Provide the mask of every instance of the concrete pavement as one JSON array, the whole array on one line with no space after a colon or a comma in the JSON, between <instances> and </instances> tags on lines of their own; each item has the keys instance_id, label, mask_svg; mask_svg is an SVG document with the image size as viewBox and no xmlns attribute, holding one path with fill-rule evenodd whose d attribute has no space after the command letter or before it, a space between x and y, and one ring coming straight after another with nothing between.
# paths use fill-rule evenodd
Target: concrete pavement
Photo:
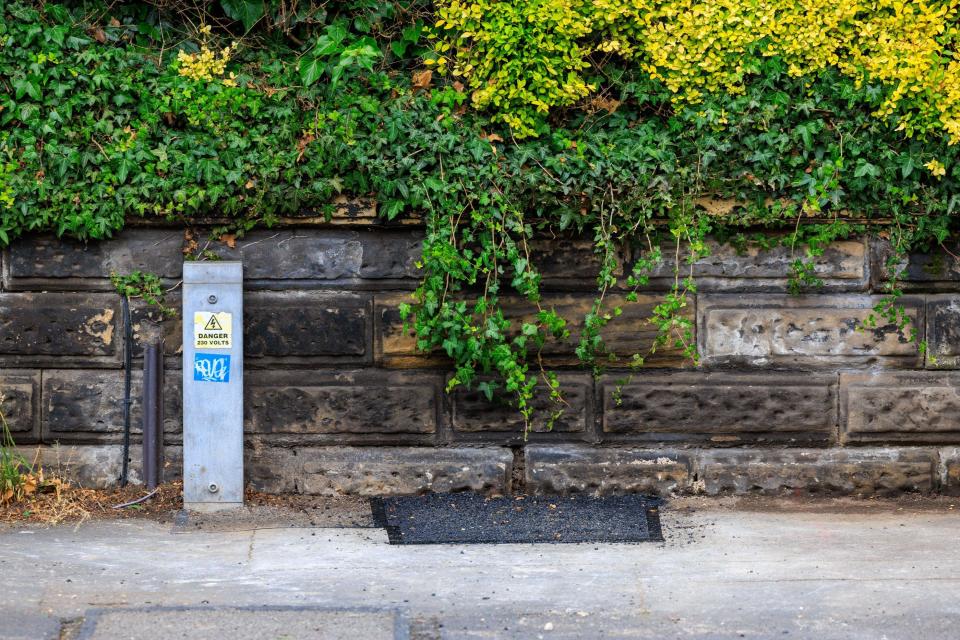
<instances>
[{"instance_id":1,"label":"concrete pavement","mask_svg":"<svg viewBox=\"0 0 960 640\"><path fill-rule=\"evenodd\" d=\"M384 530L372 528L270 528L232 530L221 522L213 531L178 528L146 521L96 522L78 527L0 530L0 573L4 578L0 619L0 638L50 638L50 618L71 621L63 637L118 638L154 637L150 620L176 620L168 614L148 611L125 613L142 622L95 627L93 610L193 607L209 609L216 620L216 608L272 606L307 608L300 617L318 621L315 635L302 635L292 626L282 635L254 614L243 627L256 637L352 637L320 634L343 626L336 619L358 625L355 637L378 637L391 621L400 620L395 637L425 638L955 638L960 636L960 557L956 544L960 516L944 501L917 509L893 503L839 503L757 508L714 501L685 501L663 507L665 542L622 545L389 546Z\"/></svg>"}]
</instances>

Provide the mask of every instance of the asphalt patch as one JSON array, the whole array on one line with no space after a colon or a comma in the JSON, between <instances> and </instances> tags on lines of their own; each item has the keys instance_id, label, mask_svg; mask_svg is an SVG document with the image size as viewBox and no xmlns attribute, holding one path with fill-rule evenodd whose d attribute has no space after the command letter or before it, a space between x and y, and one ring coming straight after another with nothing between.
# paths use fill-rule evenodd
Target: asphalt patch
<instances>
[{"instance_id":1,"label":"asphalt patch","mask_svg":"<svg viewBox=\"0 0 960 640\"><path fill-rule=\"evenodd\" d=\"M476 493L466 492L449 494L428 494L419 496L375 498L371 500L374 522L386 529L390 543L397 545L431 544L579 543L627 543L663 540L659 516L660 499L637 495L607 496L512 496L488 498Z\"/></svg>"}]
</instances>

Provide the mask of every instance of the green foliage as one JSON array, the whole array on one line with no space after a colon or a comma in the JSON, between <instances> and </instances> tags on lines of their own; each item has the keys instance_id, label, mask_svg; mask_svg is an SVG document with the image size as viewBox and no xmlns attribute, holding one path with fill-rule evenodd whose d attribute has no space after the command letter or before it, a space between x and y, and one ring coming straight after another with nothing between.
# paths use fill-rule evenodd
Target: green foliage
<instances>
[{"instance_id":1,"label":"green foliage","mask_svg":"<svg viewBox=\"0 0 960 640\"><path fill-rule=\"evenodd\" d=\"M450 386L475 386L488 396L506 392L529 421L537 385L548 391L551 419L564 407L556 375L545 366L542 352L552 341L574 341L580 361L594 369L642 367L652 351L670 347L696 358L688 312L695 289L691 264L707 254L707 234L727 239L739 248L785 246L793 249L795 290L815 290L819 279L811 261L833 241L876 230L889 236L898 252L936 247L955 230L960 177L959 150L945 139L911 140L871 114L886 99L882 87L856 81L830 68L797 78L777 56L761 58L739 94L709 93L695 106L674 103L670 90L639 66L611 61L581 70L596 94L584 109L569 108L519 123L541 135L514 141L507 128L518 124L467 109L468 86L431 77L419 56L438 61L444 51L426 52L424 25L432 21L426 6L359 2L306 5L292 16L271 3L213 5L225 15L175 15L139 3L79 6L7 2L0 30L0 245L37 230L89 240L110 237L129 216L160 216L177 222L216 212L232 221L216 232L242 234L256 225L271 225L279 215L307 210L327 212L336 193L374 197L385 219L420 214L425 227L422 283L401 313L414 328L419 348L449 355L455 367ZM544 301L533 240L559 234L592 238L599 264L596 301L578 326ZM490 3L489 15L503 22L501 39L477 47L485 65L500 47L519 46L543 60L541 67L504 66L504 90L527 72L547 74L563 92L563 76L550 76L553 56L566 54L548 41L568 9L554 2L540 15L515 14L509 3ZM609 293L616 290L631 304L665 262L674 279L649 319L657 337L641 353L613 353L602 337L623 310ZM144 273L116 278L119 292L161 300L161 284ZM877 310L876 323L900 327L894 284L889 304ZM510 99L526 104L545 97L522 86ZM530 309L521 317L506 314L507 305ZM635 261L621 266L625 247ZM715 209L717 199L737 205ZM208 34L199 25L222 25Z\"/></svg>"},{"instance_id":2,"label":"green foliage","mask_svg":"<svg viewBox=\"0 0 960 640\"><path fill-rule=\"evenodd\" d=\"M17 452L15 443L3 412L4 395L0 391L0 505L21 499L27 492L27 483L33 480L29 472L32 468L29 462Z\"/></svg>"},{"instance_id":3,"label":"green foliage","mask_svg":"<svg viewBox=\"0 0 960 640\"><path fill-rule=\"evenodd\" d=\"M149 305L154 306L164 315L171 316L176 312L172 309L164 305L166 292L159 277L154 274L136 271L126 275L112 273L110 279L118 294L129 299L139 298Z\"/></svg>"},{"instance_id":4,"label":"green foliage","mask_svg":"<svg viewBox=\"0 0 960 640\"><path fill-rule=\"evenodd\" d=\"M361 71L373 72L373 66L382 56L377 42L369 36L350 38L345 21L339 21L326 27L325 32L318 37L315 45L300 59L299 68L301 78L305 86L313 85L325 73L329 75L329 85L331 90L336 88L345 71L353 69Z\"/></svg>"},{"instance_id":5,"label":"green foliage","mask_svg":"<svg viewBox=\"0 0 960 640\"><path fill-rule=\"evenodd\" d=\"M518 138L540 132L544 116L552 106L570 105L589 94L591 88L578 72L588 66L585 57L587 50L578 41L592 30L590 24L583 16L581 3L567 0L545 0L510 2L481 0L477 2L463 3L456 1L439 3L435 25L441 39L437 46L438 55L426 60L444 72L448 65L446 54L452 50L459 51L456 64L452 66L452 76L465 78L472 92L472 99L477 108L492 108L493 120L507 123Z\"/></svg>"}]
</instances>

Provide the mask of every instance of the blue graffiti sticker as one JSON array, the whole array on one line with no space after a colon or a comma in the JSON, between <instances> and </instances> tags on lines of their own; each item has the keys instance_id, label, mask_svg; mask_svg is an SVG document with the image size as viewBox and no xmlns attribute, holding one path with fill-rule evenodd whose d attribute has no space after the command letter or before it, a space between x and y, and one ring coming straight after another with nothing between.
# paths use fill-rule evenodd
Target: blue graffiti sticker
<instances>
[{"instance_id":1,"label":"blue graffiti sticker","mask_svg":"<svg viewBox=\"0 0 960 640\"><path fill-rule=\"evenodd\" d=\"M206 382L229 382L230 362L230 355L200 353L196 353L194 363L194 380Z\"/></svg>"}]
</instances>

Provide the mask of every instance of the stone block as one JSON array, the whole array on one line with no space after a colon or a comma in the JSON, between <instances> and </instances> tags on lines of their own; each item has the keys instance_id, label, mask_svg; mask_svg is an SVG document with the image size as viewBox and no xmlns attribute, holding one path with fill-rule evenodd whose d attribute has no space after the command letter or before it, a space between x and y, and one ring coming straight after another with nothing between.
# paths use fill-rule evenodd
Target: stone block
<instances>
[{"instance_id":1,"label":"stone block","mask_svg":"<svg viewBox=\"0 0 960 640\"><path fill-rule=\"evenodd\" d=\"M840 373L840 397L842 436L845 441L891 443L914 442L918 443L935 442L949 443L960 442L960 372L904 371L874 371L861 373Z\"/></svg>"},{"instance_id":2,"label":"stone block","mask_svg":"<svg viewBox=\"0 0 960 640\"><path fill-rule=\"evenodd\" d=\"M926 367L932 369L960 369L960 295L940 295L938 296L927 296L926 319L926 337L928 345L928 350L926 358Z\"/></svg>"},{"instance_id":3,"label":"stone block","mask_svg":"<svg viewBox=\"0 0 960 640\"><path fill-rule=\"evenodd\" d=\"M602 426L604 434L640 437L646 440L707 442L718 445L726 445L772 441L790 443L825 443L835 440L837 425L836 396L836 376L783 373L756 374L746 373L679 373L641 372L634 375L630 383L620 388L614 375L602 378L603 407Z\"/></svg>"},{"instance_id":4,"label":"stone block","mask_svg":"<svg viewBox=\"0 0 960 640\"><path fill-rule=\"evenodd\" d=\"M939 466L938 468L941 492L947 495L956 496L960 496L960 447L943 448L939 452Z\"/></svg>"},{"instance_id":5,"label":"stone block","mask_svg":"<svg viewBox=\"0 0 960 640\"><path fill-rule=\"evenodd\" d=\"M438 351L427 355L416 350L416 337L412 326L404 330L399 308L400 303L412 304L413 299L410 293L377 293L374 299L375 362L384 366L401 368L448 367L451 361Z\"/></svg>"},{"instance_id":6,"label":"stone block","mask_svg":"<svg viewBox=\"0 0 960 640\"><path fill-rule=\"evenodd\" d=\"M656 336L656 329L648 322L654 307L662 302L662 297L657 295L640 295L637 302L627 302L623 294L607 294L603 312L613 313L613 309L619 305L623 314L614 318L601 332L608 348L627 361L635 352L645 356L647 366L682 366L692 364L679 350L671 346L658 347L655 353L648 354ZM440 354L426 356L417 352L415 335L411 329L404 333L397 306L401 302L411 302L408 294L377 296L377 329L378 359L388 366L424 366L441 364L445 362ZM575 352L584 324L584 317L591 310L594 298L592 294L551 294L545 294L541 302L542 309L554 309L567 321L571 336L564 340L548 338L542 352L547 365L571 365L579 363ZM502 300L503 313L513 322L513 331L518 334L522 323L536 319L537 307L525 299L513 297ZM692 321L694 316L693 299L684 314Z\"/></svg>"},{"instance_id":7,"label":"stone block","mask_svg":"<svg viewBox=\"0 0 960 640\"><path fill-rule=\"evenodd\" d=\"M730 244L708 239L706 244L710 253L693 263L692 270L699 291L706 292L787 292L792 263L803 254L783 245L767 249L751 246L741 251ZM866 239L833 242L821 255L806 260L813 263L814 274L823 281L823 291L865 291L869 285L869 253ZM664 260L650 275L652 289L667 289L674 283L675 246L662 246ZM681 274L687 275L690 268L684 261L680 267ZM681 260L685 260L686 247L681 247Z\"/></svg>"},{"instance_id":8,"label":"stone block","mask_svg":"<svg viewBox=\"0 0 960 640\"><path fill-rule=\"evenodd\" d=\"M388 227L396 225L414 225L421 224L420 220L413 216L406 217L393 221L388 221L377 213L377 204L373 199L355 198L344 196L336 196L330 204L328 211L314 210L304 210L294 213L288 214L280 219L280 224L331 226L381 226Z\"/></svg>"},{"instance_id":9,"label":"stone block","mask_svg":"<svg viewBox=\"0 0 960 640\"><path fill-rule=\"evenodd\" d=\"M238 240L232 248L220 242L210 248L224 260L243 260L245 283L252 288L262 288L278 281L323 282L354 282L359 279L379 280L416 279L420 276L415 263L420 259L423 236L421 231L401 229L370 231L360 231L341 229L293 229L277 231L255 231Z\"/></svg>"},{"instance_id":10,"label":"stone block","mask_svg":"<svg viewBox=\"0 0 960 640\"><path fill-rule=\"evenodd\" d=\"M595 250L595 245L592 240L562 237L539 237L529 242L532 265L541 273L544 289L578 289L595 290L597 277L600 271L602 260ZM622 277L625 258L623 252L618 251L616 258L617 266L613 274L618 277Z\"/></svg>"},{"instance_id":11,"label":"stone block","mask_svg":"<svg viewBox=\"0 0 960 640\"><path fill-rule=\"evenodd\" d=\"M679 366L692 364L677 349L670 346L659 347L653 355L648 353L654 343L657 331L648 321L652 314L654 307L662 303L662 296L639 294L637 302L627 302L623 294L608 294L604 300L604 306L601 312L613 314L613 310L619 306L622 310L622 315L613 318L600 333L608 348L620 357L627 360L636 352L646 357L647 366ZM570 331L570 337L561 341L548 338L542 352L551 364L574 364L578 362L575 352L584 324L584 318L591 310L595 296L590 294L552 294L544 296L540 304L545 309L554 309L568 321L567 327ZM521 323L533 319L538 309L525 299L512 298L504 300L504 313L514 321L518 332ZM693 298L683 314L692 321L694 317Z\"/></svg>"},{"instance_id":12,"label":"stone block","mask_svg":"<svg viewBox=\"0 0 960 640\"><path fill-rule=\"evenodd\" d=\"M285 434L321 435L327 434L431 434L437 431L443 381L442 374L429 372L368 370L346 371L301 370L257 372L247 377L245 388L245 429L247 433L260 435Z\"/></svg>"},{"instance_id":13,"label":"stone block","mask_svg":"<svg viewBox=\"0 0 960 640\"><path fill-rule=\"evenodd\" d=\"M930 492L936 487L934 480L938 462L936 450L907 448L851 449L732 449L701 450L693 461L696 485L710 495L726 493L743 494L757 493L771 495L832 494L862 497L895 495L905 492Z\"/></svg>"},{"instance_id":14,"label":"stone block","mask_svg":"<svg viewBox=\"0 0 960 640\"><path fill-rule=\"evenodd\" d=\"M905 290L940 291L960 291L960 261L957 257L960 253L960 242L948 241L944 247L934 247L929 253L910 253L904 258L895 260L892 270L888 262L894 253L889 241L875 240L873 244L873 271L876 275L875 287L879 290L883 283L889 280L893 272L898 273L898 281Z\"/></svg>"},{"instance_id":15,"label":"stone block","mask_svg":"<svg viewBox=\"0 0 960 640\"><path fill-rule=\"evenodd\" d=\"M119 300L115 294L29 293L1 293L0 298L0 367L48 363L73 364L80 362L116 365L122 339L118 331Z\"/></svg>"},{"instance_id":16,"label":"stone block","mask_svg":"<svg viewBox=\"0 0 960 640\"><path fill-rule=\"evenodd\" d=\"M706 364L826 366L876 364L905 367L921 365L919 341L923 339L924 319L923 301L915 296L899 299L919 336L914 342L910 340L910 327L903 329L878 317L876 328L864 329L864 324L881 298L877 296L806 295L798 296L766 295L762 296L724 295L717 294L698 297L700 352Z\"/></svg>"},{"instance_id":17,"label":"stone block","mask_svg":"<svg viewBox=\"0 0 960 640\"><path fill-rule=\"evenodd\" d=\"M261 292L244 297L244 352L247 359L295 357L302 363L304 358L327 359L337 358L358 361L367 360L372 352L370 329L371 302L368 296L345 293L333 293L313 291L289 291L285 292Z\"/></svg>"},{"instance_id":18,"label":"stone block","mask_svg":"<svg viewBox=\"0 0 960 640\"><path fill-rule=\"evenodd\" d=\"M558 405L549 398L549 393L542 381L539 385L533 403L535 413L531 428L533 432L581 433L586 431L592 403L592 376L585 374L559 374L559 380L566 405ZM516 407L509 405L504 398L490 402L480 391L459 389L452 394L453 417L452 422L455 431L468 433L509 432L521 437L524 428L523 419ZM554 423L551 430L548 423L552 412L561 408L565 411Z\"/></svg>"},{"instance_id":19,"label":"stone block","mask_svg":"<svg viewBox=\"0 0 960 640\"><path fill-rule=\"evenodd\" d=\"M122 470L122 447L118 444L113 445L58 445L20 448L19 452L29 460L38 459L40 464L47 472L63 478L79 487L103 489L117 486ZM166 446L164 450L163 482L179 481L182 477L182 446ZM133 484L142 484L142 454L139 444L130 448L128 475L128 481Z\"/></svg>"},{"instance_id":20,"label":"stone block","mask_svg":"<svg viewBox=\"0 0 960 640\"><path fill-rule=\"evenodd\" d=\"M5 418L7 424L16 442L23 444L36 441L40 435L40 372L27 370L5 370L0 373L0 396L3 400L0 404L0 412Z\"/></svg>"},{"instance_id":21,"label":"stone block","mask_svg":"<svg viewBox=\"0 0 960 640\"><path fill-rule=\"evenodd\" d=\"M184 232L177 229L127 229L108 240L86 243L48 236L33 236L21 239L11 245L5 263L7 288L11 290L37 289L50 290L114 290L109 277L114 273L126 275L136 271L151 273L168 280L179 280L182 270Z\"/></svg>"},{"instance_id":22,"label":"stone block","mask_svg":"<svg viewBox=\"0 0 960 640\"><path fill-rule=\"evenodd\" d=\"M66 442L119 441L123 432L123 403L124 375L122 370L45 370L42 375L42 434L44 442L61 441ZM164 381L164 433L178 437L181 432L182 411L181 380L179 373L167 372ZM141 400L142 396L142 371L134 370L131 377L131 433L140 434L142 426Z\"/></svg>"},{"instance_id":23,"label":"stone block","mask_svg":"<svg viewBox=\"0 0 960 640\"><path fill-rule=\"evenodd\" d=\"M304 291L272 292L256 291L245 294L244 324L245 356L252 359L263 358L272 362L279 358L296 357L298 362L337 361L347 359L354 362L367 360L371 351L367 345L370 333L370 304L367 296L343 293ZM159 325L164 337L165 356L172 358L179 357L182 352L182 312L178 296L173 296L167 303L176 310L175 316L163 318ZM144 334L149 330L153 331L161 318L155 308L147 308L141 303L137 302L131 305L134 340L134 357L141 357Z\"/></svg>"},{"instance_id":24,"label":"stone block","mask_svg":"<svg viewBox=\"0 0 960 640\"><path fill-rule=\"evenodd\" d=\"M139 299L130 301L131 326L133 339L132 354L133 358L141 358L143 354L143 348L149 338L158 334L162 335L164 344L164 355L168 358L179 358L182 354L182 310L180 296L176 294L166 296L165 306L175 311L172 315L164 315L156 306L148 305Z\"/></svg>"},{"instance_id":25,"label":"stone block","mask_svg":"<svg viewBox=\"0 0 960 640\"><path fill-rule=\"evenodd\" d=\"M526 482L528 492L540 494L590 493L597 494L636 493L667 495L685 489L689 480L689 462L686 455L674 451L650 449L601 448L576 445L531 445L526 448Z\"/></svg>"},{"instance_id":26,"label":"stone block","mask_svg":"<svg viewBox=\"0 0 960 640\"><path fill-rule=\"evenodd\" d=\"M258 281L297 280L333 280L357 278L363 259L363 249L359 232L343 230L292 229L276 231L266 230L253 232L236 241L233 248L221 242L212 244L210 249L224 260L239 260L243 262L245 283L252 284Z\"/></svg>"},{"instance_id":27,"label":"stone block","mask_svg":"<svg viewBox=\"0 0 960 640\"><path fill-rule=\"evenodd\" d=\"M710 254L693 263L693 273L700 291L756 291L787 292L792 264L799 255L789 247L779 246L767 249L750 246L741 251L731 245L710 238L705 242ZM538 238L530 242L532 263L540 270L545 287L550 290L569 289L586 290L594 288L601 261L594 250L594 243L589 240L561 237L557 238ZM815 275L823 281L823 289L829 291L865 291L869 285L869 253L866 238L834 242L821 255L808 259L813 265ZM664 260L648 274L650 281L645 290L668 290L674 283L676 245L667 244L661 247ZM624 272L642 253L633 252L629 255L618 254L615 274L620 280L617 286L625 286ZM690 267L685 261L688 247L681 246L681 273L687 274Z\"/></svg>"},{"instance_id":28,"label":"stone block","mask_svg":"<svg viewBox=\"0 0 960 640\"><path fill-rule=\"evenodd\" d=\"M254 462L248 468L248 476L255 489L272 492L291 491L317 495L332 495L347 494L368 496L411 495L432 492L475 491L502 494L508 492L512 466L512 455L509 449L488 447L468 448L342 447L312 447L289 449L266 447L259 451Z\"/></svg>"},{"instance_id":29,"label":"stone block","mask_svg":"<svg viewBox=\"0 0 960 640\"><path fill-rule=\"evenodd\" d=\"M254 446L244 446L244 469L245 481L256 490L274 494L302 493L303 473L303 463L296 449L271 446L266 446L261 442L254 442Z\"/></svg>"},{"instance_id":30,"label":"stone block","mask_svg":"<svg viewBox=\"0 0 960 640\"><path fill-rule=\"evenodd\" d=\"M424 235L422 231L396 231L365 232L361 236L363 257L359 273L360 278L371 280L389 280L406 279L418 281L424 272L416 266L422 255L422 246Z\"/></svg>"}]
</instances>

